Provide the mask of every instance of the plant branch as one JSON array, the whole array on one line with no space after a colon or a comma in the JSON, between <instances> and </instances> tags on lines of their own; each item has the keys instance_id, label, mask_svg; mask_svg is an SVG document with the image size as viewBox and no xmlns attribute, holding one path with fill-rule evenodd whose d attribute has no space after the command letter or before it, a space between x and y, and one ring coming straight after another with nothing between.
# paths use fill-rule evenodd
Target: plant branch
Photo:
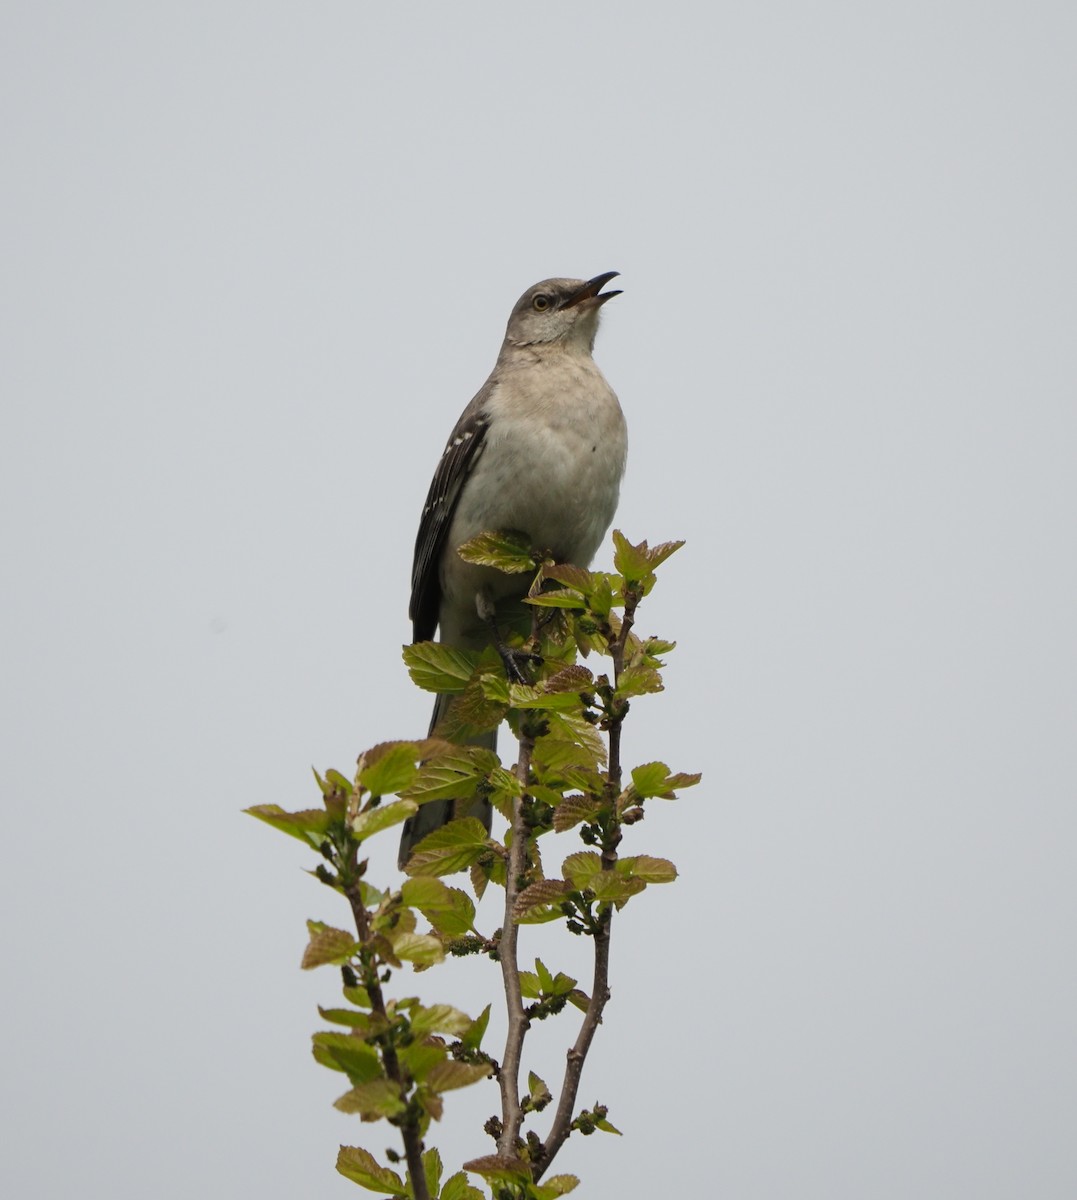
<instances>
[{"instance_id":1,"label":"plant branch","mask_svg":"<svg viewBox=\"0 0 1077 1200\"><path fill-rule=\"evenodd\" d=\"M521 786L521 794L515 797L513 803L512 838L506 872L504 920L499 947L499 952L505 991L508 1028L499 1077L502 1101L502 1131L497 1143L499 1155L515 1156L523 1118L520 1097L519 1077L523 1044L529 1022L523 1007L517 954L518 932L514 910L520 882L525 872L528 832L524 818L524 801L528 785L535 739L527 730L521 729L516 774Z\"/></svg>"},{"instance_id":2,"label":"plant branch","mask_svg":"<svg viewBox=\"0 0 1077 1200\"><path fill-rule=\"evenodd\" d=\"M415 1200L430 1200L422 1158L423 1145L418 1122L414 1114L409 1110L402 1119L400 1126L411 1183ZM365 952L370 943L371 935L367 912L361 896L361 883L356 869L357 847L352 846L350 854L349 873L350 882L344 889L351 908L360 942ZM372 1011L388 1023L384 998L376 967L364 961L365 968L363 982L370 999ZM407 1081L392 1042L387 1038L382 1047L382 1052L387 1076L399 1088L402 1098Z\"/></svg>"},{"instance_id":3,"label":"plant branch","mask_svg":"<svg viewBox=\"0 0 1077 1200\"><path fill-rule=\"evenodd\" d=\"M594 933L594 968L591 995L576 1041L567 1053L566 1067L556 1112L549 1133L533 1166L535 1181L540 1179L571 1132L574 1111L584 1063L610 995L608 984L612 906L607 905L602 908L599 927ZM621 732L628 705L615 709L609 725L608 777L610 793L615 796L621 789ZM618 685L623 668L625 648L634 620L637 597L629 593L620 630L609 646L614 669L614 688ZM608 832L602 843L602 869L608 871L615 869L618 857L617 846L620 840L620 823L614 810Z\"/></svg>"}]
</instances>

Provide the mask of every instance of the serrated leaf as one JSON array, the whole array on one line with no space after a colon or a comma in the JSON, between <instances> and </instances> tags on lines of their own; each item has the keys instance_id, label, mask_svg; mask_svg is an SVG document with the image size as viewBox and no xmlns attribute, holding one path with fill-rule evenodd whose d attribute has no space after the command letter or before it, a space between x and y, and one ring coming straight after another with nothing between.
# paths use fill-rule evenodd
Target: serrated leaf
<instances>
[{"instance_id":1,"label":"serrated leaf","mask_svg":"<svg viewBox=\"0 0 1077 1200\"><path fill-rule=\"evenodd\" d=\"M420 804L440 799L470 799L486 776L500 766L500 761L494 752L477 747L458 747L454 753L441 755L423 764L412 784L401 793L401 799L408 799Z\"/></svg>"},{"instance_id":2,"label":"serrated leaf","mask_svg":"<svg viewBox=\"0 0 1077 1200\"><path fill-rule=\"evenodd\" d=\"M566 797L555 807L553 818L553 827L556 832L566 832L581 823L595 821L601 803L588 796L574 794Z\"/></svg>"},{"instance_id":3,"label":"serrated leaf","mask_svg":"<svg viewBox=\"0 0 1077 1200\"><path fill-rule=\"evenodd\" d=\"M582 701L577 694L570 692L550 692L542 685L529 685L512 683L509 688L509 701L511 708L530 710L535 709L571 713L579 711L582 707Z\"/></svg>"},{"instance_id":4,"label":"serrated leaf","mask_svg":"<svg viewBox=\"0 0 1077 1200\"><path fill-rule=\"evenodd\" d=\"M376 807L358 815L352 822L352 833L354 838L360 842L380 831L400 823L418 811L418 804L409 798Z\"/></svg>"},{"instance_id":5,"label":"serrated leaf","mask_svg":"<svg viewBox=\"0 0 1077 1200\"><path fill-rule=\"evenodd\" d=\"M551 1094L547 1085L539 1076L532 1071L529 1071L528 1078L528 1083L529 1095L533 1104L539 1105L549 1102L552 1098Z\"/></svg>"},{"instance_id":6,"label":"serrated leaf","mask_svg":"<svg viewBox=\"0 0 1077 1200\"><path fill-rule=\"evenodd\" d=\"M345 1072L354 1086L383 1076L383 1069L376 1050L360 1037L353 1034L323 1031L312 1035L312 1055L318 1063L330 1069Z\"/></svg>"},{"instance_id":7,"label":"serrated leaf","mask_svg":"<svg viewBox=\"0 0 1077 1200\"><path fill-rule=\"evenodd\" d=\"M484 1200L482 1192L468 1182L466 1175L461 1171L449 1177L442 1188L439 1200Z\"/></svg>"},{"instance_id":8,"label":"serrated leaf","mask_svg":"<svg viewBox=\"0 0 1077 1200\"><path fill-rule=\"evenodd\" d=\"M316 847L321 845L333 819L332 815L324 809L305 810L297 812L287 812L274 803L254 806L243 810L248 814L278 830Z\"/></svg>"},{"instance_id":9,"label":"serrated leaf","mask_svg":"<svg viewBox=\"0 0 1077 1200\"><path fill-rule=\"evenodd\" d=\"M431 935L411 932L389 933L388 939L397 958L410 962L418 966L429 966L444 960L445 954L444 947L439 939Z\"/></svg>"},{"instance_id":10,"label":"serrated leaf","mask_svg":"<svg viewBox=\"0 0 1077 1200\"><path fill-rule=\"evenodd\" d=\"M423 839L412 854L406 868L409 875L427 875L440 876L466 869L488 852L489 840L485 825L475 817L465 817L456 819Z\"/></svg>"},{"instance_id":11,"label":"serrated leaf","mask_svg":"<svg viewBox=\"0 0 1077 1200\"><path fill-rule=\"evenodd\" d=\"M633 896L644 890L648 884L645 879L622 875L614 871L606 871L594 880L591 889L597 901L616 904L619 909Z\"/></svg>"},{"instance_id":12,"label":"serrated leaf","mask_svg":"<svg viewBox=\"0 0 1077 1200\"><path fill-rule=\"evenodd\" d=\"M543 565L543 577L561 584L585 597L589 596L594 586L594 577L592 572L572 564Z\"/></svg>"},{"instance_id":13,"label":"serrated leaf","mask_svg":"<svg viewBox=\"0 0 1077 1200\"><path fill-rule=\"evenodd\" d=\"M440 1152L435 1147L424 1152L422 1158L425 1179L428 1193L432 1197L437 1197L443 1168Z\"/></svg>"},{"instance_id":14,"label":"serrated leaf","mask_svg":"<svg viewBox=\"0 0 1077 1200\"><path fill-rule=\"evenodd\" d=\"M549 971L538 957L535 962L536 973L538 977L541 990L544 995L551 994L553 987L553 977Z\"/></svg>"},{"instance_id":15,"label":"serrated leaf","mask_svg":"<svg viewBox=\"0 0 1077 1200\"><path fill-rule=\"evenodd\" d=\"M350 1003L359 1008L368 1009L372 1007L369 994L365 988L357 986L345 986L343 989L343 996Z\"/></svg>"},{"instance_id":16,"label":"serrated leaf","mask_svg":"<svg viewBox=\"0 0 1077 1200\"><path fill-rule=\"evenodd\" d=\"M479 1049L488 1026L491 1012L491 1005L488 1004L467 1030L460 1037L461 1045L468 1050L475 1050Z\"/></svg>"},{"instance_id":17,"label":"serrated leaf","mask_svg":"<svg viewBox=\"0 0 1077 1200\"><path fill-rule=\"evenodd\" d=\"M498 530L483 533L470 539L459 547L457 552L464 561L474 565L492 567L505 573L516 574L536 571L539 565L533 555L530 539L524 533L514 530Z\"/></svg>"},{"instance_id":18,"label":"serrated leaf","mask_svg":"<svg viewBox=\"0 0 1077 1200\"><path fill-rule=\"evenodd\" d=\"M626 875L642 879L648 883L665 883L674 881L677 877L677 870L673 863L668 860L645 855L619 859L616 870Z\"/></svg>"},{"instance_id":19,"label":"serrated leaf","mask_svg":"<svg viewBox=\"0 0 1077 1200\"><path fill-rule=\"evenodd\" d=\"M592 888L595 879L603 874L600 855L592 851L581 851L568 856L562 864L562 876L577 890L584 890Z\"/></svg>"},{"instance_id":20,"label":"serrated leaf","mask_svg":"<svg viewBox=\"0 0 1077 1200\"><path fill-rule=\"evenodd\" d=\"M568 1194L578 1186L580 1181L576 1176L567 1174L547 1177L536 1190L538 1200L554 1200L558 1197Z\"/></svg>"},{"instance_id":21,"label":"serrated leaf","mask_svg":"<svg viewBox=\"0 0 1077 1200\"><path fill-rule=\"evenodd\" d=\"M487 1155L463 1163L464 1170L478 1174L492 1182L529 1183L531 1179L531 1168L527 1162L512 1156L500 1155Z\"/></svg>"},{"instance_id":22,"label":"serrated leaf","mask_svg":"<svg viewBox=\"0 0 1077 1200\"><path fill-rule=\"evenodd\" d=\"M528 971L520 970L518 975L521 991L521 996L526 999L541 999L541 986L537 974Z\"/></svg>"},{"instance_id":23,"label":"serrated leaf","mask_svg":"<svg viewBox=\"0 0 1077 1200\"><path fill-rule=\"evenodd\" d=\"M659 798L672 799L676 789L694 786L700 782L702 777L701 773L686 773L681 772L670 775L666 782L668 790Z\"/></svg>"},{"instance_id":24,"label":"serrated leaf","mask_svg":"<svg viewBox=\"0 0 1077 1200\"><path fill-rule=\"evenodd\" d=\"M665 688L660 674L655 668L641 664L630 664L621 671L616 690L618 697L627 698L660 692Z\"/></svg>"},{"instance_id":25,"label":"serrated leaf","mask_svg":"<svg viewBox=\"0 0 1077 1200\"><path fill-rule=\"evenodd\" d=\"M545 591L526 598L524 603L537 607L570 609L582 612L587 610L586 600L573 590L555 590L551 591Z\"/></svg>"},{"instance_id":26,"label":"serrated leaf","mask_svg":"<svg viewBox=\"0 0 1077 1200\"><path fill-rule=\"evenodd\" d=\"M442 1063L431 1069L423 1082L424 1086L431 1091L438 1094L468 1086L488 1077L492 1069L488 1063L472 1064L449 1060Z\"/></svg>"},{"instance_id":27,"label":"serrated leaf","mask_svg":"<svg viewBox=\"0 0 1077 1200\"><path fill-rule=\"evenodd\" d=\"M325 1008L319 1005L318 1010L323 1019L335 1024L339 1024L353 1028L367 1028L370 1020L370 1014L353 1009L337 1008Z\"/></svg>"},{"instance_id":28,"label":"serrated leaf","mask_svg":"<svg viewBox=\"0 0 1077 1200\"><path fill-rule=\"evenodd\" d=\"M433 1067L447 1058L449 1052L441 1039L431 1039L430 1043L415 1042L397 1049L399 1061L416 1081L421 1082Z\"/></svg>"},{"instance_id":29,"label":"serrated leaf","mask_svg":"<svg viewBox=\"0 0 1077 1200\"><path fill-rule=\"evenodd\" d=\"M578 712L551 711L546 716L547 732L536 742L536 754L542 762L557 766L574 765L594 769L606 763L606 748L599 731Z\"/></svg>"},{"instance_id":30,"label":"serrated leaf","mask_svg":"<svg viewBox=\"0 0 1077 1200\"><path fill-rule=\"evenodd\" d=\"M343 1113L358 1114L367 1119L389 1118L399 1115L406 1110L406 1104L401 1100L399 1085L388 1079L378 1079L357 1085L341 1096L334 1103L334 1107Z\"/></svg>"},{"instance_id":31,"label":"serrated leaf","mask_svg":"<svg viewBox=\"0 0 1077 1200\"><path fill-rule=\"evenodd\" d=\"M518 924L536 924L558 919L562 916L560 905L569 890L569 884L563 880L544 879L530 885L517 895L513 910L513 919Z\"/></svg>"},{"instance_id":32,"label":"serrated leaf","mask_svg":"<svg viewBox=\"0 0 1077 1200\"><path fill-rule=\"evenodd\" d=\"M413 1034L417 1037L424 1037L432 1033L443 1033L458 1037L468 1032L473 1023L470 1017L458 1009L446 1004L436 1004L428 1006L416 1006L411 1015L411 1026Z\"/></svg>"},{"instance_id":33,"label":"serrated leaf","mask_svg":"<svg viewBox=\"0 0 1077 1200\"><path fill-rule=\"evenodd\" d=\"M347 1178L369 1190L406 1198L408 1192L399 1176L393 1171L378 1164L371 1154L362 1148L340 1146L336 1166L337 1171Z\"/></svg>"},{"instance_id":34,"label":"serrated leaf","mask_svg":"<svg viewBox=\"0 0 1077 1200\"><path fill-rule=\"evenodd\" d=\"M340 965L348 962L359 947L354 935L346 931L330 927L320 922L307 921L310 938L301 962L301 968L305 970L328 964Z\"/></svg>"},{"instance_id":35,"label":"serrated leaf","mask_svg":"<svg viewBox=\"0 0 1077 1200\"><path fill-rule=\"evenodd\" d=\"M685 544L683 540L661 543L651 548L645 540L637 545L631 544L621 531L615 530L612 535L615 547L614 564L617 571L630 583L638 583L653 573L658 566Z\"/></svg>"},{"instance_id":36,"label":"serrated leaf","mask_svg":"<svg viewBox=\"0 0 1077 1200\"><path fill-rule=\"evenodd\" d=\"M403 647L403 657L411 678L416 685L427 692L450 693L462 691L467 685L479 661L479 654L450 646L440 642L422 642Z\"/></svg>"},{"instance_id":37,"label":"serrated leaf","mask_svg":"<svg viewBox=\"0 0 1077 1200\"><path fill-rule=\"evenodd\" d=\"M416 741L396 741L378 744L360 756L357 772L357 782L373 795L383 795L395 793L406 787L414 779L420 755Z\"/></svg>"}]
</instances>

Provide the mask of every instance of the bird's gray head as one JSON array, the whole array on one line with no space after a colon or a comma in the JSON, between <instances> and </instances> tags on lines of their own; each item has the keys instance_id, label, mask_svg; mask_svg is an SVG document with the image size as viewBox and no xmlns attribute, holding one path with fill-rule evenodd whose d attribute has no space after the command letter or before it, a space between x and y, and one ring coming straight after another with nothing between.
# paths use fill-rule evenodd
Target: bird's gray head
<instances>
[{"instance_id":1,"label":"bird's gray head","mask_svg":"<svg viewBox=\"0 0 1077 1200\"><path fill-rule=\"evenodd\" d=\"M557 343L568 347L592 350L598 325L600 308L608 300L619 294L619 290L604 292L600 289L619 273L611 270L588 280L553 278L535 284L524 293L514 307L506 331L506 346L518 347Z\"/></svg>"}]
</instances>

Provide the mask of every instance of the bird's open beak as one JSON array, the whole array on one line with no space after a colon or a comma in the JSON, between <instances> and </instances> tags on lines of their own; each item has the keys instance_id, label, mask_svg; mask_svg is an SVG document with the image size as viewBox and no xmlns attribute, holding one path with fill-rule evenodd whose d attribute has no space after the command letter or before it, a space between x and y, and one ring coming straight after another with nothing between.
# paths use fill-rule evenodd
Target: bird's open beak
<instances>
[{"instance_id":1,"label":"bird's open beak","mask_svg":"<svg viewBox=\"0 0 1077 1200\"><path fill-rule=\"evenodd\" d=\"M621 294L621 290L617 289L603 293L601 291L605 284L620 274L616 271L611 271L599 275L591 279L563 302L562 308L581 306L596 308L617 295Z\"/></svg>"}]
</instances>

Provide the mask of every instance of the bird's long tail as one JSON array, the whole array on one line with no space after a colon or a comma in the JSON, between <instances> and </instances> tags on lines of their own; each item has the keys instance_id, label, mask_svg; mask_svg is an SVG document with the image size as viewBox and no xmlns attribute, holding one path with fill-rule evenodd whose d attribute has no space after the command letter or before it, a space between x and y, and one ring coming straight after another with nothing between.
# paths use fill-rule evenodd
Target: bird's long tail
<instances>
[{"instance_id":1,"label":"bird's long tail","mask_svg":"<svg viewBox=\"0 0 1077 1200\"><path fill-rule=\"evenodd\" d=\"M402 869L420 841L458 816L478 816L489 832L492 822L492 808L488 801L480 799L465 803L451 799L442 799L423 804L416 813L404 823L398 857L398 867ZM452 696L440 693L436 698L429 731L431 736L446 711ZM497 729L470 738L467 743L496 751Z\"/></svg>"}]
</instances>

